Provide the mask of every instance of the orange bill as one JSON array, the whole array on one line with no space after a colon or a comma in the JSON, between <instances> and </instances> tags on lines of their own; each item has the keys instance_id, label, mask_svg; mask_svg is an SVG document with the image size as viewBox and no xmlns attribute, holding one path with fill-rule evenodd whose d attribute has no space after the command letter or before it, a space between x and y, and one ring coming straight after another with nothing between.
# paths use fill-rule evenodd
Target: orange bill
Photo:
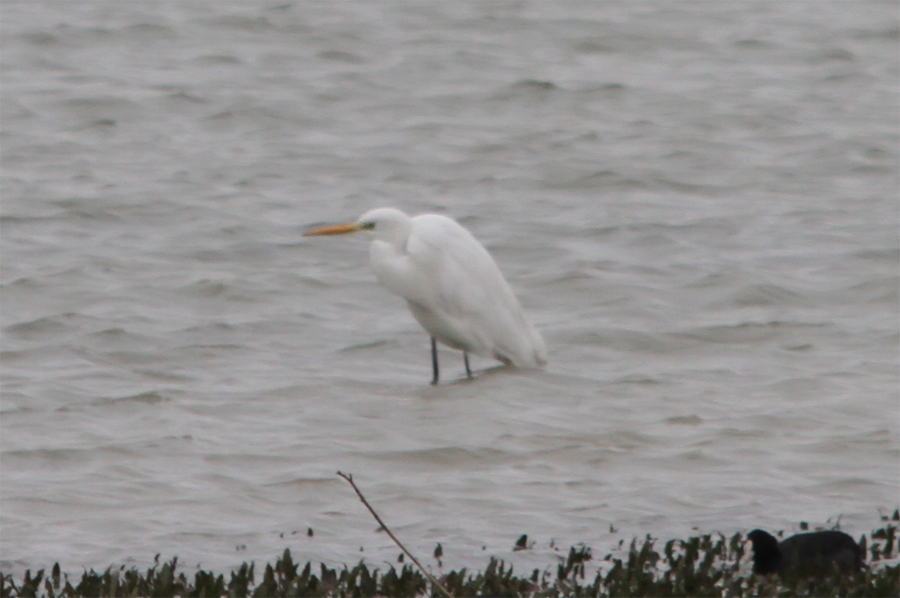
<instances>
[{"instance_id":1,"label":"orange bill","mask_svg":"<svg viewBox=\"0 0 900 598\"><path fill-rule=\"evenodd\" d=\"M355 232L360 229L356 223L351 224L347 224L321 228L310 231L304 234L304 236L312 236L335 235L346 234Z\"/></svg>"}]
</instances>

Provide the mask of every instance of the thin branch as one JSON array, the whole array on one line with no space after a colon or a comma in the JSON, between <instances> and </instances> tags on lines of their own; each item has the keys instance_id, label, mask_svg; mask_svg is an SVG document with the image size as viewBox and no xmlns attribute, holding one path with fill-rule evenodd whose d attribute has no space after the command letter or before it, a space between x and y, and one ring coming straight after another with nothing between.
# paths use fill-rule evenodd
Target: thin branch
<instances>
[{"instance_id":1,"label":"thin branch","mask_svg":"<svg viewBox=\"0 0 900 598\"><path fill-rule=\"evenodd\" d=\"M352 475L347 475L339 471L336 474L349 482L362 502L373 516L379 524L400 549L409 557L428 579L444 594L449 598L454 598L452 594L432 575L428 572L410 551L406 549L391 531L372 507L365 498L353 480Z\"/></svg>"}]
</instances>

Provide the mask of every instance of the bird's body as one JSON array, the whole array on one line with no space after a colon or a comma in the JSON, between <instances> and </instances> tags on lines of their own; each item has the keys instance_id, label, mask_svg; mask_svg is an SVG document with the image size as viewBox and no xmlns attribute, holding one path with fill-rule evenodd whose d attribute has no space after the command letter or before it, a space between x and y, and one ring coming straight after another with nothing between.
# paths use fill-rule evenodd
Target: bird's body
<instances>
[{"instance_id":1,"label":"bird's body","mask_svg":"<svg viewBox=\"0 0 900 598\"><path fill-rule=\"evenodd\" d=\"M754 574L766 574L785 571L796 571L802 573L812 573L834 569L857 573L861 568L864 555L862 548L847 533L830 530L797 534L779 542L770 533L757 529L748 533L748 538L752 543L754 555Z\"/></svg>"},{"instance_id":2,"label":"bird's body","mask_svg":"<svg viewBox=\"0 0 900 598\"><path fill-rule=\"evenodd\" d=\"M389 291L404 298L417 321L434 339L451 348L492 358L520 368L538 368L546 364L546 348L540 334L526 319L519 303L490 254L467 230L452 219L439 214L426 214L410 217L395 208L379 208L366 213L356 223L312 231L309 235L342 234L365 229L374 234L370 247L371 266L379 282ZM437 374L435 353L435 382Z\"/></svg>"}]
</instances>

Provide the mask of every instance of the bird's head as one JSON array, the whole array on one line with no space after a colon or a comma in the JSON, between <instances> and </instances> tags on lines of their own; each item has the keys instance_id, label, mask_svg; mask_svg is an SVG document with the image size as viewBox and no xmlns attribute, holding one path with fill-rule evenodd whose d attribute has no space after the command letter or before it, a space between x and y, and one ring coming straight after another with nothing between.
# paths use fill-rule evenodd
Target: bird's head
<instances>
[{"instance_id":1,"label":"bird's head","mask_svg":"<svg viewBox=\"0 0 900 598\"><path fill-rule=\"evenodd\" d=\"M778 568L780 564L781 555L777 539L769 533L759 529L755 529L748 534L747 538L752 544L754 565L753 570L755 574L767 574L775 572Z\"/></svg>"},{"instance_id":2,"label":"bird's head","mask_svg":"<svg viewBox=\"0 0 900 598\"><path fill-rule=\"evenodd\" d=\"M319 228L308 232L303 236L342 235L362 231L369 231L375 234L375 238L387 241L402 240L404 243L412 227L412 219L400 210L393 208L377 208L362 215L356 222L334 226Z\"/></svg>"}]
</instances>

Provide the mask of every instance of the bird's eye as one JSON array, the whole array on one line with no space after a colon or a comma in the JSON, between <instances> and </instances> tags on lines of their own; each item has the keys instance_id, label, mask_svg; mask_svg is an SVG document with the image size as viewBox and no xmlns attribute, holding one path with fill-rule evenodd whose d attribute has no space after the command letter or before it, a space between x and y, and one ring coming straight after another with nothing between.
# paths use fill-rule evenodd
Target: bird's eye
<instances>
[{"instance_id":1,"label":"bird's eye","mask_svg":"<svg viewBox=\"0 0 900 598\"><path fill-rule=\"evenodd\" d=\"M367 230L372 230L376 227L374 222L367 222L360 225L360 229Z\"/></svg>"}]
</instances>

